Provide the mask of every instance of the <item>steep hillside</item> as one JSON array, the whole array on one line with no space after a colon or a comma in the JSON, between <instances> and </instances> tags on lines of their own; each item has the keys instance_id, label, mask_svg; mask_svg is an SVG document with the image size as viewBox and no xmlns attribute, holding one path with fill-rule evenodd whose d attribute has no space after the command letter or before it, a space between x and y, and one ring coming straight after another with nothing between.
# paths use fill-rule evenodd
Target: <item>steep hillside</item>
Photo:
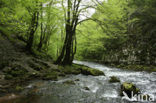
<instances>
[{"instance_id":1,"label":"steep hillside","mask_svg":"<svg viewBox=\"0 0 156 103\"><path fill-rule=\"evenodd\" d=\"M36 77L41 78L43 79L48 72L49 74L49 71L54 71L54 69L57 70L57 66L53 64L52 65L52 60L43 59L38 56L32 54L27 52L24 47L25 45L26 44L22 42L17 39L14 38L10 41L7 37L0 35L0 91L5 92L5 87L6 89L10 87L12 87L13 88L18 85L24 84L22 81L34 79L35 78L36 80ZM15 42L12 41L17 41ZM52 77L51 79L53 79Z\"/></svg>"}]
</instances>

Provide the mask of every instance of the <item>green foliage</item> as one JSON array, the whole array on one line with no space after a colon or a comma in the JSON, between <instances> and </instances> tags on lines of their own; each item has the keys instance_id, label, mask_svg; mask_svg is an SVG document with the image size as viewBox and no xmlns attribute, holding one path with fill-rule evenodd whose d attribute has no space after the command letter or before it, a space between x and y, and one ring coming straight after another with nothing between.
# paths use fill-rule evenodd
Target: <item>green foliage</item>
<instances>
[{"instance_id":1,"label":"green foliage","mask_svg":"<svg viewBox=\"0 0 156 103\"><path fill-rule=\"evenodd\" d=\"M76 59L85 60L92 60L101 61L105 63L112 63L117 64L121 63L130 64L149 64L154 65L156 60L156 52L155 54L156 48L156 13L155 15L156 7L156 1L152 0L108 0L98 4L95 8L95 12L88 21L83 22L79 24L76 30L77 48ZM50 55L55 61L60 54L64 43L66 31L66 27L65 26L66 22L64 17L66 12L67 7L59 7L62 5L60 1L54 0L6 0L0 0L0 33L8 37L11 41L16 42L15 39L11 39L14 37L21 37L24 42L28 43L28 40L31 29L34 29L32 25L34 11L39 13L38 27L35 32L33 40L33 47L32 51L38 56L45 57ZM40 49L39 48L40 41L42 45ZM86 11L85 8L82 13ZM70 15L72 16L73 11ZM75 45L76 43L72 44Z\"/></svg>"},{"instance_id":2,"label":"green foliage","mask_svg":"<svg viewBox=\"0 0 156 103\"><path fill-rule=\"evenodd\" d=\"M128 64L149 64L154 65L156 60L155 58L156 56L156 52L155 54L156 48L156 39L155 34L156 30L155 26L156 22L156 16L155 14L156 6L155 7L156 2L153 0L133 0L129 1L123 0L108 0L98 5L96 11L92 16L92 21L85 21L87 22L81 24L78 29L77 31L78 39L78 50L76 56L77 59L84 60L92 60L99 61L105 63L112 63L117 64L121 63Z\"/></svg>"},{"instance_id":3,"label":"green foliage","mask_svg":"<svg viewBox=\"0 0 156 103\"><path fill-rule=\"evenodd\" d=\"M140 1L141 5L139 6L138 7L138 2L134 1L132 3L135 7L136 5L136 9L131 15L130 27L131 33L130 40L132 41L133 39L133 45L135 49L136 54L138 58L138 59L142 61L141 63L144 64L155 64L155 60L156 54L155 55L156 45L156 34L155 36L156 30L156 13L155 15L156 6L155 8L156 1L152 0L142 0L144 1ZM137 42L138 46L136 48L136 44Z\"/></svg>"},{"instance_id":4,"label":"green foliage","mask_svg":"<svg viewBox=\"0 0 156 103\"><path fill-rule=\"evenodd\" d=\"M116 54L115 53L119 55L118 51L122 49L123 44L126 42L127 38L126 33L127 29L126 27L127 23L125 20L126 12L124 11L126 8L126 4L125 0L110 0L109 2L105 2L97 7L97 9L94 15L92 16L93 20L94 21L88 21L79 26L79 30L77 31L78 37L78 51L76 57L79 59L89 59L94 60L109 61L110 59L114 59L116 58L111 58L112 54Z\"/></svg>"}]
</instances>

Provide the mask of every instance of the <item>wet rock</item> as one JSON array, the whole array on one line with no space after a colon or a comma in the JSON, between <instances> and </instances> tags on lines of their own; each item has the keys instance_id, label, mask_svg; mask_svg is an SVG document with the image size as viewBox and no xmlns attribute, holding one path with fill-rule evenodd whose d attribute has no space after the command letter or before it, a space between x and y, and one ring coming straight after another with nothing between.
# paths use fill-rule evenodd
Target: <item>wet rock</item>
<instances>
[{"instance_id":1,"label":"wet rock","mask_svg":"<svg viewBox=\"0 0 156 103\"><path fill-rule=\"evenodd\" d=\"M89 91L91 89L87 87L82 88Z\"/></svg>"},{"instance_id":2,"label":"wet rock","mask_svg":"<svg viewBox=\"0 0 156 103\"><path fill-rule=\"evenodd\" d=\"M9 74L6 74L5 77L6 81L7 80L13 79L13 76Z\"/></svg>"},{"instance_id":3,"label":"wet rock","mask_svg":"<svg viewBox=\"0 0 156 103\"><path fill-rule=\"evenodd\" d=\"M16 91L22 91L24 88L20 86L16 86L15 90L16 88Z\"/></svg>"},{"instance_id":4,"label":"wet rock","mask_svg":"<svg viewBox=\"0 0 156 103\"><path fill-rule=\"evenodd\" d=\"M121 81L117 78L118 77L113 76L111 77L110 78L109 82L112 83L116 83Z\"/></svg>"},{"instance_id":5,"label":"wet rock","mask_svg":"<svg viewBox=\"0 0 156 103\"><path fill-rule=\"evenodd\" d=\"M48 72L50 73L45 73L43 76L43 80L52 80L57 81L58 79L58 72Z\"/></svg>"},{"instance_id":6,"label":"wet rock","mask_svg":"<svg viewBox=\"0 0 156 103\"><path fill-rule=\"evenodd\" d=\"M44 69L42 66L34 62L29 62L29 66L35 70L38 71L40 71Z\"/></svg>"},{"instance_id":7,"label":"wet rock","mask_svg":"<svg viewBox=\"0 0 156 103\"><path fill-rule=\"evenodd\" d=\"M29 73L29 78L36 78L41 77L41 74L37 72L31 72L33 73Z\"/></svg>"},{"instance_id":8,"label":"wet rock","mask_svg":"<svg viewBox=\"0 0 156 103\"><path fill-rule=\"evenodd\" d=\"M71 80L66 80L68 81L63 82L63 84L75 85L75 82Z\"/></svg>"},{"instance_id":9,"label":"wet rock","mask_svg":"<svg viewBox=\"0 0 156 103\"><path fill-rule=\"evenodd\" d=\"M79 75L77 74L89 75L96 76L105 75L104 72L96 69L90 68L86 66L74 64L71 66L66 66L62 67L64 66L59 66L59 69L66 74L72 74Z\"/></svg>"},{"instance_id":10,"label":"wet rock","mask_svg":"<svg viewBox=\"0 0 156 103\"><path fill-rule=\"evenodd\" d=\"M18 64L12 64L12 66L11 67L7 67L2 71L6 74L5 79L12 79L12 77L25 77L26 74L27 76L28 71L22 66Z\"/></svg>"},{"instance_id":11,"label":"wet rock","mask_svg":"<svg viewBox=\"0 0 156 103\"><path fill-rule=\"evenodd\" d=\"M0 80L5 78L5 75L0 75Z\"/></svg>"},{"instance_id":12,"label":"wet rock","mask_svg":"<svg viewBox=\"0 0 156 103\"><path fill-rule=\"evenodd\" d=\"M132 96L132 92L133 94L134 95L139 94L140 91L139 88L137 88L134 84L125 82L121 85L121 96L124 96L123 92L126 93L129 98L133 97Z\"/></svg>"},{"instance_id":13,"label":"wet rock","mask_svg":"<svg viewBox=\"0 0 156 103\"><path fill-rule=\"evenodd\" d=\"M100 71L101 70L94 69L87 67L84 67L80 68L82 74L87 75L91 75L96 76L105 75L104 72Z\"/></svg>"},{"instance_id":14,"label":"wet rock","mask_svg":"<svg viewBox=\"0 0 156 103\"><path fill-rule=\"evenodd\" d=\"M75 81L80 81L80 79L75 79Z\"/></svg>"}]
</instances>

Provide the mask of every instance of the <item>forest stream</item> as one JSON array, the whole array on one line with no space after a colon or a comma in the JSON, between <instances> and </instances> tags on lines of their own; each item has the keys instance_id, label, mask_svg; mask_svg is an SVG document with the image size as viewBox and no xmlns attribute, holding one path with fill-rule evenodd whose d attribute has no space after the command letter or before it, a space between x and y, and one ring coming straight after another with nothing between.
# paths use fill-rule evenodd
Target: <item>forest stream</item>
<instances>
[{"instance_id":1,"label":"forest stream","mask_svg":"<svg viewBox=\"0 0 156 103\"><path fill-rule=\"evenodd\" d=\"M155 96L156 98L156 74L155 72L151 73L143 72L138 72L123 70L115 68L108 67L104 65L92 62L76 61L74 61L75 64L79 64L87 66L98 69L104 71L105 75L106 76L95 76L73 75L69 75L64 78L57 81L32 81L29 85L25 87L26 89L21 93L15 99L11 100L11 96L16 96L14 95L8 96L8 101L5 101L5 103L131 103L131 101L123 100L122 100L121 96L119 96L120 91L120 87L122 82L130 82L134 84L139 88L141 89L142 93L151 94ZM121 83L112 83L109 83L110 76L115 76L119 78L120 79ZM73 81L73 83L63 83L66 81ZM134 102L137 103L143 103L141 102ZM2 98L0 98L1 102ZM146 102L144 103L148 103L150 102ZM156 102L151 102L154 103Z\"/></svg>"}]
</instances>

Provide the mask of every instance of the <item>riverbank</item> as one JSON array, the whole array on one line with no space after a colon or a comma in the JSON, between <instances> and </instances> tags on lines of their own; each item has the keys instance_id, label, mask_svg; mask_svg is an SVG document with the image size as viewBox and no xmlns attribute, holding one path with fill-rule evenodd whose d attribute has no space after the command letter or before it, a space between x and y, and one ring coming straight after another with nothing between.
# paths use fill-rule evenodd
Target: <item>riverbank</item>
<instances>
[{"instance_id":1,"label":"riverbank","mask_svg":"<svg viewBox=\"0 0 156 103\"><path fill-rule=\"evenodd\" d=\"M120 94L121 90L121 85L126 83L126 87L127 87L127 83L133 84L142 91L144 92L142 93L154 94L155 97L156 79L156 74L154 73L141 72L137 72L119 69L115 68L107 67L107 66L92 62L74 61L75 64L88 66L91 68L95 68L101 71L105 72L105 76L95 76L97 77L90 75L66 75L65 77L61 78L56 81L46 80L32 80L22 91L22 93L13 95L15 99L9 100L9 102L4 101L1 103L11 103L16 101L16 103L45 103L46 100L46 103L70 103L68 102L75 103L73 102L82 103L89 102L107 103L111 103L115 102L116 103L120 103L124 102L125 103L129 103L129 101L126 101L122 100L122 98ZM111 77L113 76L117 77L120 81L121 82L110 82ZM10 95L7 96L1 97L0 100L4 100L5 98L9 96L10 99ZM19 90L21 89L18 86ZM131 86L129 87L133 87L135 86ZM141 102L137 102L135 103L139 103ZM68 68L68 66L65 67Z\"/></svg>"},{"instance_id":2,"label":"riverbank","mask_svg":"<svg viewBox=\"0 0 156 103\"><path fill-rule=\"evenodd\" d=\"M90 68L86 66L73 64L72 66L61 66L53 64L53 59L51 58L49 58L49 56L43 53L40 53L36 51L33 52L35 53L30 53L25 50L25 43L15 38L13 36L11 41L8 37L0 35L0 60L0 92L1 92L0 96L2 96L7 93L15 92L19 92L23 90L25 85L29 84L29 81L36 80L49 80L56 81L66 76L66 75L75 74L75 75L80 74L97 76L100 75L104 75L104 73L102 71Z\"/></svg>"},{"instance_id":3,"label":"riverbank","mask_svg":"<svg viewBox=\"0 0 156 103\"><path fill-rule=\"evenodd\" d=\"M127 65L122 64L118 65L111 65L111 66L123 69L137 71L141 71L152 72L156 72L156 66L150 65L138 65L136 64L137 65L133 64L129 65L131 64Z\"/></svg>"},{"instance_id":4,"label":"riverbank","mask_svg":"<svg viewBox=\"0 0 156 103\"><path fill-rule=\"evenodd\" d=\"M125 70L140 71L152 72L156 72L156 65L144 65L134 64L130 64L116 63L110 63L98 60L92 60L84 59L80 61L86 61L98 63L103 64L110 67L124 69Z\"/></svg>"}]
</instances>

